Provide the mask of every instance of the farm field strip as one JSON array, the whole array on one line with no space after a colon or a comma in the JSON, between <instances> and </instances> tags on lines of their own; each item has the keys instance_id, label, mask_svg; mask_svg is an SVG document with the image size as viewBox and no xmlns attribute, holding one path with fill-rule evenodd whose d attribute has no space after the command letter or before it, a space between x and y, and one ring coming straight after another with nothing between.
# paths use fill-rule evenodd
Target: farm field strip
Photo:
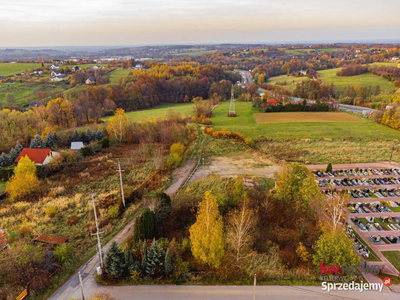
<instances>
[{"instance_id":1,"label":"farm field strip","mask_svg":"<svg viewBox=\"0 0 400 300\"><path fill-rule=\"evenodd\" d=\"M366 122L362 119L350 114L342 112L278 112L276 113L254 113L254 116L257 123L276 123L299 122Z\"/></svg>"}]
</instances>

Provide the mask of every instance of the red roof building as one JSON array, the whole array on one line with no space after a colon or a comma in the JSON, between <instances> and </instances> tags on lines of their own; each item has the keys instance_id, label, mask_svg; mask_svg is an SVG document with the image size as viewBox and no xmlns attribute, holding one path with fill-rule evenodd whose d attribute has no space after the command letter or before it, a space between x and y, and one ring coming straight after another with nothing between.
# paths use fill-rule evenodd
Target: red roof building
<instances>
[{"instance_id":1,"label":"red roof building","mask_svg":"<svg viewBox=\"0 0 400 300\"><path fill-rule=\"evenodd\" d=\"M42 165L48 164L54 157L59 156L59 154L55 152L52 152L50 148L40 149L38 149L24 148L16 159L15 162L19 163L19 160L23 157L28 156L30 160L34 162L35 164Z\"/></svg>"},{"instance_id":2,"label":"red roof building","mask_svg":"<svg viewBox=\"0 0 400 300\"><path fill-rule=\"evenodd\" d=\"M267 105L271 105L269 106L275 105L279 103L278 101L274 99L270 99L267 103Z\"/></svg>"},{"instance_id":3,"label":"red roof building","mask_svg":"<svg viewBox=\"0 0 400 300\"><path fill-rule=\"evenodd\" d=\"M8 240L7 235L4 231L0 229L0 251L4 249L8 246Z\"/></svg>"}]
</instances>

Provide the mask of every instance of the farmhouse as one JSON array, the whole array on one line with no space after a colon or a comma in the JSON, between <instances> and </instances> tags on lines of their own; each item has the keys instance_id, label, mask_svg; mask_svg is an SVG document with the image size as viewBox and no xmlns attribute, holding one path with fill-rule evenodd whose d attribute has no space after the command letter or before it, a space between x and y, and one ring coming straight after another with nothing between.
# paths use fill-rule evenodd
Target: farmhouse
<instances>
[{"instance_id":1,"label":"farmhouse","mask_svg":"<svg viewBox=\"0 0 400 300\"><path fill-rule=\"evenodd\" d=\"M21 158L26 156L37 165L46 165L50 163L51 161L60 156L60 154L51 150L50 148L40 149L38 149L24 148L14 162L18 163Z\"/></svg>"},{"instance_id":2,"label":"farmhouse","mask_svg":"<svg viewBox=\"0 0 400 300\"><path fill-rule=\"evenodd\" d=\"M270 99L267 103L267 105L271 106L275 105L279 103L278 101L274 99Z\"/></svg>"},{"instance_id":3,"label":"farmhouse","mask_svg":"<svg viewBox=\"0 0 400 300\"><path fill-rule=\"evenodd\" d=\"M143 64L139 63L135 65L135 69L137 70L141 70L143 68Z\"/></svg>"},{"instance_id":4,"label":"farmhouse","mask_svg":"<svg viewBox=\"0 0 400 300\"><path fill-rule=\"evenodd\" d=\"M92 68L95 69L93 70L100 69L102 68L98 65L96 65Z\"/></svg>"},{"instance_id":5,"label":"farmhouse","mask_svg":"<svg viewBox=\"0 0 400 300\"><path fill-rule=\"evenodd\" d=\"M60 68L57 64L53 64L53 66L52 64L50 68L53 70L58 70Z\"/></svg>"},{"instance_id":6,"label":"farmhouse","mask_svg":"<svg viewBox=\"0 0 400 300\"><path fill-rule=\"evenodd\" d=\"M1 229L0 230L0 251L1 251L7 247L9 246L7 234Z\"/></svg>"}]
</instances>

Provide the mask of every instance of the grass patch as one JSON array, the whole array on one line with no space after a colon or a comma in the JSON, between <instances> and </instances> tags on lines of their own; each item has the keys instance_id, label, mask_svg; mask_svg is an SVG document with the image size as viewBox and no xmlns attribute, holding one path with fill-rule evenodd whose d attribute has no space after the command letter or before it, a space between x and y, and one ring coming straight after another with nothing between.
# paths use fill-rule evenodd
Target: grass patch
<instances>
[{"instance_id":1,"label":"grass patch","mask_svg":"<svg viewBox=\"0 0 400 300\"><path fill-rule=\"evenodd\" d=\"M241 143L235 141L230 139L219 139L209 136L205 147L203 153L203 157L206 158L214 156L224 156L235 153L247 151L251 151L250 149Z\"/></svg>"},{"instance_id":2,"label":"grass patch","mask_svg":"<svg viewBox=\"0 0 400 300\"><path fill-rule=\"evenodd\" d=\"M284 75L280 75L282 76L275 76L268 79L267 83L272 85L276 85L289 91L289 92L293 92L296 86L296 84L305 80L309 79L310 78L303 76L304 77L299 77Z\"/></svg>"},{"instance_id":3,"label":"grass patch","mask_svg":"<svg viewBox=\"0 0 400 300\"><path fill-rule=\"evenodd\" d=\"M334 84L339 93L342 93L346 86L351 86L355 85L366 86L370 85L373 86L379 85L382 91L392 91L394 88L392 83L378 76L368 73L362 74L362 75L343 77L335 75L342 68L334 68L334 69L319 71L318 72L321 79L325 84Z\"/></svg>"},{"instance_id":4,"label":"grass patch","mask_svg":"<svg viewBox=\"0 0 400 300\"><path fill-rule=\"evenodd\" d=\"M111 72L109 77L110 83L114 84L118 84L120 79L120 78L124 78L128 77L128 75L134 70L130 69L116 69L115 71Z\"/></svg>"},{"instance_id":5,"label":"grass patch","mask_svg":"<svg viewBox=\"0 0 400 300\"><path fill-rule=\"evenodd\" d=\"M350 114L341 112L285 112L279 112L277 113L255 113L254 116L257 123L276 123L299 122L364 122L365 120Z\"/></svg>"},{"instance_id":6,"label":"grass patch","mask_svg":"<svg viewBox=\"0 0 400 300\"><path fill-rule=\"evenodd\" d=\"M390 262L399 272L400 270L400 251L381 251L381 252Z\"/></svg>"},{"instance_id":7,"label":"grass patch","mask_svg":"<svg viewBox=\"0 0 400 300\"><path fill-rule=\"evenodd\" d=\"M221 103L221 104L214 109L212 117L213 127L216 131L225 128L230 131L235 131L240 133L247 137L255 139L263 135L267 138L277 140L300 139L322 139L326 138L335 139L352 139L375 140L380 139L385 140L396 139L400 139L400 132L378 124L370 120L361 118L364 122L301 122L279 123L257 123L253 114L261 112L253 108L251 102L236 102L236 109L237 117L226 117L229 110L229 103Z\"/></svg>"},{"instance_id":8,"label":"grass patch","mask_svg":"<svg viewBox=\"0 0 400 300\"><path fill-rule=\"evenodd\" d=\"M185 117L189 117L193 115L193 103L182 103L178 104L162 104L158 106L149 109L129 112L125 114L133 121L147 121L155 119L166 119L170 111L177 113L181 113L180 114ZM107 117L102 119L107 122L111 117Z\"/></svg>"},{"instance_id":9,"label":"grass patch","mask_svg":"<svg viewBox=\"0 0 400 300\"><path fill-rule=\"evenodd\" d=\"M0 76L10 76L19 73L25 72L26 70L30 71L32 69L37 69L41 67L43 65L40 63L0 63Z\"/></svg>"},{"instance_id":10,"label":"grass patch","mask_svg":"<svg viewBox=\"0 0 400 300\"><path fill-rule=\"evenodd\" d=\"M388 207L394 212L400 212L400 207Z\"/></svg>"}]
</instances>

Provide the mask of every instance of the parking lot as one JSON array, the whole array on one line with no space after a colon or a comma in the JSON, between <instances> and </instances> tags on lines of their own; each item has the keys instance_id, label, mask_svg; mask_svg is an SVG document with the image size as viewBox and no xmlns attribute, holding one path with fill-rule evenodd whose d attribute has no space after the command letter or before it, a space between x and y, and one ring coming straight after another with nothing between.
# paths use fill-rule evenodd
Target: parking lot
<instances>
[{"instance_id":1,"label":"parking lot","mask_svg":"<svg viewBox=\"0 0 400 300\"><path fill-rule=\"evenodd\" d=\"M346 227L349 237L353 239L355 248L362 257L367 261L373 263L381 261L386 274L399 275L397 270L386 258L381 252L384 251L400 250L400 164L396 163L391 164L384 162L379 163L353 164L332 165L332 172L326 172L326 165L309 165L307 166L313 173L322 193L326 195L327 201L336 196L345 196L347 203L345 209L348 214L348 220Z\"/></svg>"}]
</instances>

